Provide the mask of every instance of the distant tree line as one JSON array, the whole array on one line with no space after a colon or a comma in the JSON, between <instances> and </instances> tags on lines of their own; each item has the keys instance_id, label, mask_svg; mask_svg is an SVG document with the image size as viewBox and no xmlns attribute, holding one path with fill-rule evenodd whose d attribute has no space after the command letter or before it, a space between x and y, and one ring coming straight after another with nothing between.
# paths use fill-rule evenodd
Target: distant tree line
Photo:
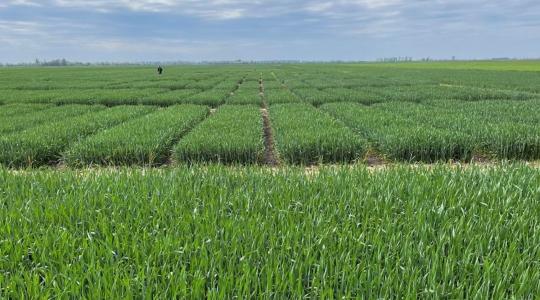
<instances>
[{"instance_id":1,"label":"distant tree line","mask_svg":"<svg viewBox=\"0 0 540 300\"><path fill-rule=\"evenodd\" d=\"M266 61L246 60L214 61L202 61L198 62L182 61L153 61L131 62L79 62L75 62L69 61L64 58L59 59L45 60L36 59L32 62L12 63L0 63L0 67L19 66L42 66L51 67L74 66L122 66L131 65L135 66L144 65L201 65L226 64L271 64L282 63L286 64L299 63L303 63L307 61L293 60L270 60Z\"/></svg>"},{"instance_id":2,"label":"distant tree line","mask_svg":"<svg viewBox=\"0 0 540 300\"><path fill-rule=\"evenodd\" d=\"M453 55L451 58L435 59L429 57L425 57L417 59L410 57L404 56L406 57L396 57L380 58L375 61L380 62L387 62L391 63L396 62L394 63L401 62L411 62L415 61L420 62L434 62L438 61L440 62L451 61L455 61L459 60ZM519 58L499 57L494 58L470 59L458 59L461 61L485 61L489 60L496 61L521 61L536 60L540 60L540 57L536 58Z\"/></svg>"},{"instance_id":3,"label":"distant tree line","mask_svg":"<svg viewBox=\"0 0 540 300\"><path fill-rule=\"evenodd\" d=\"M0 63L0 67L30 67L35 66L52 67L75 66L140 66L149 65L153 66L160 65L198 65L251 64L300 64L307 63L330 64L336 64L365 63L369 63L374 61L348 60L332 60L328 61L306 60L239 60L205 61L196 62L184 61L154 61L132 62L74 62L61 58L62 59L44 60L35 59L33 62L21 63ZM375 62L385 62L389 63L408 62L419 61L423 62L436 61L456 61L455 55L449 59L435 59L428 57L417 59L412 57L404 56L398 57L379 58ZM540 58L517 58L497 57L499 58L475 59L463 59L459 61L479 61L492 60L496 61L509 60L540 60Z\"/></svg>"},{"instance_id":4,"label":"distant tree line","mask_svg":"<svg viewBox=\"0 0 540 300\"><path fill-rule=\"evenodd\" d=\"M87 66L92 65L91 63L73 62L68 61L64 58L60 58L62 59L45 60L35 59L33 62L29 63L8 63L4 64L0 63L0 66L8 67L13 66L41 66L52 67L73 66Z\"/></svg>"},{"instance_id":5,"label":"distant tree line","mask_svg":"<svg viewBox=\"0 0 540 300\"><path fill-rule=\"evenodd\" d=\"M413 61L413 58L411 57L406 56L404 57L394 57L382 58L376 60L379 62L408 62Z\"/></svg>"},{"instance_id":6,"label":"distant tree line","mask_svg":"<svg viewBox=\"0 0 540 300\"><path fill-rule=\"evenodd\" d=\"M43 60L45 61L41 61L38 59L35 60L35 65L40 66L66 66L68 65L68 61L64 58L60 59L56 59L49 61Z\"/></svg>"}]
</instances>

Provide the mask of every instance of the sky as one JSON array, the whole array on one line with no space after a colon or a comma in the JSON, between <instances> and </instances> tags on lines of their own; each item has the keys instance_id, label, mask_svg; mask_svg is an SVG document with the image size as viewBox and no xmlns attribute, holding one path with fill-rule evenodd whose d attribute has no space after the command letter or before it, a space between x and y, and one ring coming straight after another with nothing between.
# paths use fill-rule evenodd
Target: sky
<instances>
[{"instance_id":1,"label":"sky","mask_svg":"<svg viewBox=\"0 0 540 300\"><path fill-rule=\"evenodd\" d=\"M255 60L375 60L387 57L406 56L418 59L422 58L445 59L454 56L458 59L477 59L499 57L524 58L540 57L540 0L340 0L336 1L232 0L0 0L0 62L11 63L64 58L70 61L93 62L190 61Z\"/></svg>"}]
</instances>

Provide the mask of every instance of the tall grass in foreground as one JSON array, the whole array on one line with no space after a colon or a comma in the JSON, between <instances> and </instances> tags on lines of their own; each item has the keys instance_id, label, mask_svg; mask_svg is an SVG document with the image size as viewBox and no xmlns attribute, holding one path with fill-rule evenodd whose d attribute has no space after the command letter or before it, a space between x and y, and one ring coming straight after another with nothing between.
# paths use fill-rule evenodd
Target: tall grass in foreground
<instances>
[{"instance_id":1,"label":"tall grass in foreground","mask_svg":"<svg viewBox=\"0 0 540 300\"><path fill-rule=\"evenodd\" d=\"M537 229L540 219L540 172L528 166L502 166L490 168L471 167L464 169L438 166L431 169L400 167L373 172L363 168L322 168L318 173L308 174L302 169L221 168L215 167L150 170L124 169L109 171L54 171L12 172L0 169L0 298L168 298L358 298L533 298L540 293L540 233Z\"/></svg>"}]
</instances>

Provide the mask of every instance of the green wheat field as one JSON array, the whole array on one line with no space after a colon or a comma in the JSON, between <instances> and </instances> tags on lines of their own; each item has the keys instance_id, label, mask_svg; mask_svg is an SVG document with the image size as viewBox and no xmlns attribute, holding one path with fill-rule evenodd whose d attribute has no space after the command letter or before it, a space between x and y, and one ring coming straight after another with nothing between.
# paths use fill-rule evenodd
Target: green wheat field
<instances>
[{"instance_id":1,"label":"green wheat field","mask_svg":"<svg viewBox=\"0 0 540 300\"><path fill-rule=\"evenodd\" d=\"M32 68L0 68L0 299L140 299L263 298L267 299L478 298L535 298L540 292L540 61L480 61L462 62L333 64L252 64L167 66L160 77L152 66Z\"/></svg>"}]
</instances>

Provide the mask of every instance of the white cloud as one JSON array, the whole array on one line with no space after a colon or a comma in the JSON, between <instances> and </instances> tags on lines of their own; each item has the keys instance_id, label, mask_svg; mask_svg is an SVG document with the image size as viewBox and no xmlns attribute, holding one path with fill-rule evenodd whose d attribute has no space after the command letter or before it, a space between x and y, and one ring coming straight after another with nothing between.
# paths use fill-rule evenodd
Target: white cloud
<instances>
[{"instance_id":1,"label":"white cloud","mask_svg":"<svg viewBox=\"0 0 540 300\"><path fill-rule=\"evenodd\" d=\"M90 11L114 14L118 12L125 14L126 10L159 14L170 17L179 16L189 16L209 22L216 21L230 21L250 19L279 18L289 15L294 16L284 21L278 21L273 28L295 23L299 26L303 24L317 25L313 27L314 32L323 32L325 28L335 34L349 34L354 33L361 35L407 31L411 33L419 28L443 29L462 28L467 25L479 27L498 26L505 27L538 25L533 20L540 18L540 2L529 0L363 0L303 0L299 1L277 0L211 0L205 1L193 0L29 0L4 0L3 6L39 6L54 8L58 11L65 9L77 10L70 13L80 14Z\"/></svg>"},{"instance_id":2,"label":"white cloud","mask_svg":"<svg viewBox=\"0 0 540 300\"><path fill-rule=\"evenodd\" d=\"M289 14L307 14L317 17L323 17L336 19L353 20L369 17L373 18L384 17L389 11L396 12L410 19L428 17L457 12L467 17L473 14L479 17L495 13L504 13L518 17L522 14L531 13L531 8L534 15L538 17L540 13L540 5L538 1L526 0L387 0L299 0L295 1L281 0L210 0L204 1L196 0L37 0L3 0L1 6L5 7L14 6L37 6L78 9L84 11L111 12L127 10L141 12L191 16L207 20L235 20L249 18L255 18L278 17Z\"/></svg>"},{"instance_id":3,"label":"white cloud","mask_svg":"<svg viewBox=\"0 0 540 300\"><path fill-rule=\"evenodd\" d=\"M6 7L13 5L14 6L29 6L40 7L43 5L38 2L39 1L29 0L7 0L7 3L1 5L1 6Z\"/></svg>"},{"instance_id":4,"label":"white cloud","mask_svg":"<svg viewBox=\"0 0 540 300\"><path fill-rule=\"evenodd\" d=\"M223 59L236 58L245 58L241 55L234 55L236 49L259 49L264 43L234 38L224 41L219 41L204 39L197 40L191 39L156 37L105 36L100 34L82 34L82 32L92 32L91 28L84 25L76 25L70 26L69 20L49 20L45 22L7 21L0 20L0 43L6 47L0 47L0 56L6 61L32 61L36 58L43 59L54 59L62 56L69 60L92 61L108 60L125 61L161 60L176 60L180 59L191 60L209 59L216 58ZM10 57L19 57L11 60Z\"/></svg>"},{"instance_id":5,"label":"white cloud","mask_svg":"<svg viewBox=\"0 0 540 300\"><path fill-rule=\"evenodd\" d=\"M85 53L125 54L125 58L149 55L175 57L175 54L206 58L226 58L224 52L233 57L238 52L238 58L246 58L242 53L260 53L271 47L306 49L305 55L327 47L345 49L347 44L360 44L367 48L391 41L412 40L424 43L453 36L455 41L466 47L464 40L468 37L473 41L483 36L504 41L509 37L520 36L528 40L528 50L538 44L532 41L540 36L540 0L300 0L295 1L283 0L94 0L0 0L0 43L9 47L0 47L0 56L7 54L15 57L19 51L41 57L40 53ZM131 12L137 12L137 20L129 17ZM10 9L24 12L10 15ZM296 44L305 42L314 49Z\"/></svg>"},{"instance_id":6,"label":"white cloud","mask_svg":"<svg viewBox=\"0 0 540 300\"><path fill-rule=\"evenodd\" d=\"M53 0L52 4L60 7L92 9L105 12L109 12L121 9L128 9L134 11L157 13L163 13L191 15L209 19L232 19L239 18L244 16L249 7L259 5L257 1L212 0L208 1L184 0L113 0L109 1L97 0L90 0L86 1L78 0Z\"/></svg>"},{"instance_id":7,"label":"white cloud","mask_svg":"<svg viewBox=\"0 0 540 300\"><path fill-rule=\"evenodd\" d=\"M215 19L222 20L244 18L255 18L277 16L289 13L318 13L327 14L347 12L354 13L364 10L376 10L401 3L404 0L348 0L326 1L297 1L275 0L210 0L206 1L192 0L44 0L40 1L34 0L7 0L6 6L18 5L55 7L64 8L72 8L84 10L92 10L100 12L112 12L125 9L142 12L187 15L208 19Z\"/></svg>"}]
</instances>

